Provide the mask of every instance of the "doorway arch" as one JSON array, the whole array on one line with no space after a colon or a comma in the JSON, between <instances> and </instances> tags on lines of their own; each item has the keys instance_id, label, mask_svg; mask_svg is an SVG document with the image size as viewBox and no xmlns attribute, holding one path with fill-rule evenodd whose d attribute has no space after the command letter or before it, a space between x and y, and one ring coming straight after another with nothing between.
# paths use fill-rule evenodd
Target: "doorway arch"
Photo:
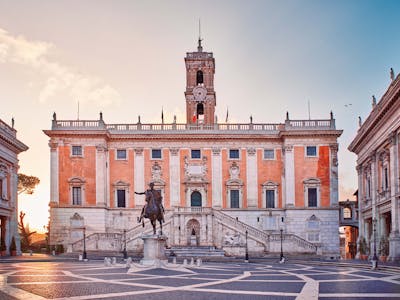
<instances>
[{"instance_id":1,"label":"doorway arch","mask_svg":"<svg viewBox=\"0 0 400 300\"><path fill-rule=\"evenodd\" d=\"M187 244L193 246L192 240L193 241L195 239L197 247L199 245L200 237L200 224L198 220L194 219L190 219L187 223L186 227L187 239Z\"/></svg>"}]
</instances>

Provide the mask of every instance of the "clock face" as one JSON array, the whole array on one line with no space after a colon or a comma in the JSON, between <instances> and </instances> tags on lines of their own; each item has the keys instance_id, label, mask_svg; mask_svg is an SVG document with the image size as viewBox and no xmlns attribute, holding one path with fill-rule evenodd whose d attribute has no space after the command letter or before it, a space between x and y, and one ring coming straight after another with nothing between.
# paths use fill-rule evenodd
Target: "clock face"
<instances>
[{"instance_id":1,"label":"clock face","mask_svg":"<svg viewBox=\"0 0 400 300\"><path fill-rule=\"evenodd\" d=\"M193 93L195 100L200 101L204 101L206 97L207 91L205 87L201 86L198 86L193 89Z\"/></svg>"}]
</instances>

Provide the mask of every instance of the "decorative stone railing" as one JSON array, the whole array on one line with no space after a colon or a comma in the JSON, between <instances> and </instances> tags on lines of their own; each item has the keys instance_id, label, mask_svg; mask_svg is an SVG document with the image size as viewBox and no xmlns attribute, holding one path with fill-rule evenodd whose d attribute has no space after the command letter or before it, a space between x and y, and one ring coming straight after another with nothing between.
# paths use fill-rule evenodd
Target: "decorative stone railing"
<instances>
[{"instance_id":1,"label":"decorative stone railing","mask_svg":"<svg viewBox=\"0 0 400 300\"><path fill-rule=\"evenodd\" d=\"M114 249L112 250L119 250L121 247L122 240L123 238L123 234L119 233L95 233L88 235L85 239L86 249L89 250L100 250L102 249L97 249L96 245L98 241L102 241L106 240L114 242ZM83 238L79 240L72 243L72 251L82 251L83 247Z\"/></svg>"},{"instance_id":2,"label":"decorative stone railing","mask_svg":"<svg viewBox=\"0 0 400 300\"><path fill-rule=\"evenodd\" d=\"M173 213L195 213L210 214L214 211L213 210L211 207L174 207Z\"/></svg>"},{"instance_id":3,"label":"decorative stone railing","mask_svg":"<svg viewBox=\"0 0 400 300\"><path fill-rule=\"evenodd\" d=\"M280 234L276 233L268 233L260 230L242 222L238 220L219 211L213 210L214 216L218 219L224 224L230 225L236 229L240 229L243 233L247 232L250 238L254 238L261 243L265 244L269 241L280 241ZM291 240L301 247L313 251L317 252L317 246L310 242L296 235L288 233L283 233L283 240Z\"/></svg>"},{"instance_id":4,"label":"decorative stone railing","mask_svg":"<svg viewBox=\"0 0 400 300\"><path fill-rule=\"evenodd\" d=\"M314 129L312 130L319 129L335 129L335 120L333 119L329 119L327 120L287 120L285 123L285 130L297 130Z\"/></svg>"},{"instance_id":5,"label":"decorative stone railing","mask_svg":"<svg viewBox=\"0 0 400 300\"><path fill-rule=\"evenodd\" d=\"M106 124L101 120L53 120L52 126L52 130L106 130L111 133L115 134L132 133L138 132L141 133L145 132L160 133L189 132L210 132L218 134L232 133L241 134L256 133L265 134L276 134L282 131L305 130L331 130L335 129L335 119L329 119L327 120L286 120L285 124L280 123L276 124L257 124L253 123L223 124L212 124L208 125L202 124L181 124L175 123L165 124L161 123L155 124L144 124L140 123L132 124Z\"/></svg>"}]
</instances>

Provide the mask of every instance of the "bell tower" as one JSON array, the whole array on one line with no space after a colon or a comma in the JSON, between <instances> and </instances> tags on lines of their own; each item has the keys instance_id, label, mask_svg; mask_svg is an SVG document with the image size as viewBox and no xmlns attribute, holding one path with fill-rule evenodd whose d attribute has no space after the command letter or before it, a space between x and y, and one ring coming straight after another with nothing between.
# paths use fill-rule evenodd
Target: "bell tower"
<instances>
[{"instance_id":1,"label":"bell tower","mask_svg":"<svg viewBox=\"0 0 400 300\"><path fill-rule=\"evenodd\" d=\"M188 52L185 57L186 73L186 87L185 96L186 100L187 124L196 124L212 125L215 121L215 115L216 97L214 89L214 84L215 62L212 52L204 52L201 44L202 40L199 36L197 51L195 52Z\"/></svg>"}]
</instances>

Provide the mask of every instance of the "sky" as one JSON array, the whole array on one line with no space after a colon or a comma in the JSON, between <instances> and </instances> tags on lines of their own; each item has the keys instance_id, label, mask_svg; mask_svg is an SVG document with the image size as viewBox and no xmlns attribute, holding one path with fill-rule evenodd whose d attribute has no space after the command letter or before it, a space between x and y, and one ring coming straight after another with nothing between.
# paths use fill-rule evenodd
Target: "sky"
<instances>
[{"instance_id":1,"label":"sky","mask_svg":"<svg viewBox=\"0 0 400 300\"><path fill-rule=\"evenodd\" d=\"M118 1L10 1L0 0L0 118L10 124L13 116L18 138L29 146L29 151L20 154L20 173L39 177L41 181L34 194L20 196L19 208L24 211L31 228L42 230L48 219L50 153L47 138L42 131L51 127L52 114L56 111L58 119L69 120L77 119L86 120L98 119L101 110L106 123L135 123L140 114L142 123L161 122L161 109L166 122L172 122L174 114L179 122L185 122L185 71L184 58L187 52L196 51L200 20L204 51L213 52L216 62L215 87L217 98L216 115L223 121L229 109L229 122L248 122L251 114L255 123L283 123L287 110L293 119L328 119L331 110L336 120L336 128L345 130L339 140L339 200L353 199L352 195L357 188L355 165L356 156L346 149L358 130L358 116L365 120L371 110L371 98L374 94L379 101L390 83L389 69L393 68L396 74L400 71L400 21L400 1L337 0L229 1Z\"/></svg>"}]
</instances>

